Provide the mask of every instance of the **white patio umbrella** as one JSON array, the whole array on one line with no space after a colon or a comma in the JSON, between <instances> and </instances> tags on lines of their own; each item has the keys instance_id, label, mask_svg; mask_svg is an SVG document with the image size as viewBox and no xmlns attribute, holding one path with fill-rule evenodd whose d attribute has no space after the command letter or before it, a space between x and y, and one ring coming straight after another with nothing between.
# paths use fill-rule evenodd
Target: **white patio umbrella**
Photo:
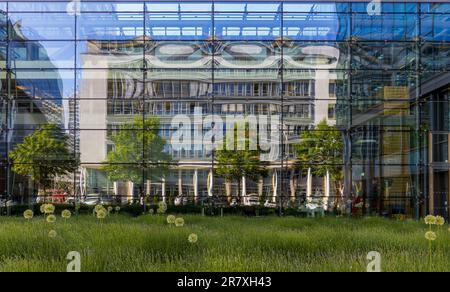
<instances>
[{"instance_id":1,"label":"white patio umbrella","mask_svg":"<svg viewBox=\"0 0 450 292\"><path fill-rule=\"evenodd\" d=\"M198 170L195 170L194 173L193 180L194 196L195 201L197 201L198 197Z\"/></svg>"},{"instance_id":2,"label":"white patio umbrella","mask_svg":"<svg viewBox=\"0 0 450 292\"><path fill-rule=\"evenodd\" d=\"M166 181L164 177L162 179L162 185L161 183L162 191L162 198L163 202L166 202Z\"/></svg>"},{"instance_id":3,"label":"white patio umbrella","mask_svg":"<svg viewBox=\"0 0 450 292\"><path fill-rule=\"evenodd\" d=\"M311 168L308 169L307 180L307 190L306 195L307 203L309 203L311 202L312 190L312 181Z\"/></svg>"},{"instance_id":4,"label":"white patio umbrella","mask_svg":"<svg viewBox=\"0 0 450 292\"><path fill-rule=\"evenodd\" d=\"M278 182L278 176L277 171L274 171L272 179L273 195L272 199L273 203L276 203L277 198Z\"/></svg>"},{"instance_id":5,"label":"white patio umbrella","mask_svg":"<svg viewBox=\"0 0 450 292\"><path fill-rule=\"evenodd\" d=\"M83 167L80 172L80 194L82 198L86 195L87 183L87 169Z\"/></svg>"},{"instance_id":6,"label":"white patio umbrella","mask_svg":"<svg viewBox=\"0 0 450 292\"><path fill-rule=\"evenodd\" d=\"M209 197L213 197L213 193L214 179L212 170L211 170L208 176L208 182L207 180L208 188L208 195Z\"/></svg>"},{"instance_id":7,"label":"white patio umbrella","mask_svg":"<svg viewBox=\"0 0 450 292\"><path fill-rule=\"evenodd\" d=\"M247 204L247 194L246 183L246 179L244 175L242 178L242 197L244 201L244 204Z\"/></svg>"},{"instance_id":8,"label":"white patio umbrella","mask_svg":"<svg viewBox=\"0 0 450 292\"><path fill-rule=\"evenodd\" d=\"M329 199L330 195L330 175L329 171L327 171L325 179L325 190L324 205L324 209L327 210L328 208Z\"/></svg>"}]
</instances>

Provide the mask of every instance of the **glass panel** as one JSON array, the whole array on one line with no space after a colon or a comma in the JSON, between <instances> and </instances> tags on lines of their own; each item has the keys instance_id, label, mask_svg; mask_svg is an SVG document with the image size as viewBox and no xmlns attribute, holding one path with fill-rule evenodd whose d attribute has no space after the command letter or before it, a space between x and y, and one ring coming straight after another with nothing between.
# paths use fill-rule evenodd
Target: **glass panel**
<instances>
[{"instance_id":1,"label":"glass panel","mask_svg":"<svg viewBox=\"0 0 450 292\"><path fill-rule=\"evenodd\" d=\"M357 132L352 134L352 161L357 168L357 165L369 167L376 167L380 165L390 165L388 166L402 165L406 169L408 165L412 166L415 165L417 157L413 151L411 141L415 137L412 131L405 127L390 128L386 131L373 127L368 130Z\"/></svg>"},{"instance_id":2,"label":"glass panel","mask_svg":"<svg viewBox=\"0 0 450 292\"><path fill-rule=\"evenodd\" d=\"M386 41L390 40L395 41L413 41L417 36L417 16L413 14L385 14L380 16L376 16L363 14L355 14L353 17L352 36L361 40L375 40Z\"/></svg>"},{"instance_id":3,"label":"glass panel","mask_svg":"<svg viewBox=\"0 0 450 292\"><path fill-rule=\"evenodd\" d=\"M10 21L14 24L10 31L10 38L16 40L72 40L75 36L75 20L74 16L64 13L52 13L52 18L50 22L47 13L9 13Z\"/></svg>"},{"instance_id":4,"label":"glass panel","mask_svg":"<svg viewBox=\"0 0 450 292\"><path fill-rule=\"evenodd\" d=\"M7 8L7 4L6 2L2 2L1 4L0 2L0 12L6 12Z\"/></svg>"},{"instance_id":5,"label":"glass panel","mask_svg":"<svg viewBox=\"0 0 450 292\"><path fill-rule=\"evenodd\" d=\"M73 131L62 129L64 130L54 132L52 131L51 133L56 135L57 139L62 141L64 139L66 143L67 148L69 152L67 155L60 155L52 153L42 153L41 151L37 151L32 157L33 163L40 163L44 162L49 163L64 163L64 161L73 160L76 156L73 143L74 139L74 133ZM16 149L17 145L23 143L24 138L33 134L38 130L33 130L14 130L11 134L11 140L9 143L9 151Z\"/></svg>"},{"instance_id":6,"label":"glass panel","mask_svg":"<svg viewBox=\"0 0 450 292\"><path fill-rule=\"evenodd\" d=\"M212 3L184 2L158 2L146 3L147 11L152 12L212 12Z\"/></svg>"},{"instance_id":7,"label":"glass panel","mask_svg":"<svg viewBox=\"0 0 450 292\"><path fill-rule=\"evenodd\" d=\"M450 30L448 24L450 20L450 14L430 14L428 15L423 15L421 25L422 23L422 37L427 41L450 41Z\"/></svg>"},{"instance_id":8,"label":"glass panel","mask_svg":"<svg viewBox=\"0 0 450 292\"><path fill-rule=\"evenodd\" d=\"M41 42L10 42L10 57L11 63L10 67L20 69L26 68L43 69L66 68L73 68L75 65L75 43L66 41L62 42L52 41L45 41Z\"/></svg>"},{"instance_id":9,"label":"glass panel","mask_svg":"<svg viewBox=\"0 0 450 292\"><path fill-rule=\"evenodd\" d=\"M191 40L206 39L211 36L212 26L212 17L210 13L190 13L186 12L178 13L151 12L146 15L146 34L153 40Z\"/></svg>"},{"instance_id":10,"label":"glass panel","mask_svg":"<svg viewBox=\"0 0 450 292\"><path fill-rule=\"evenodd\" d=\"M75 100L69 100L29 99L25 100L19 99L10 102L10 108L13 112L13 117L10 121L10 127L16 129L35 129L39 128L43 125L50 124L56 124L65 129L70 129L74 127L75 115Z\"/></svg>"},{"instance_id":11,"label":"glass panel","mask_svg":"<svg viewBox=\"0 0 450 292\"><path fill-rule=\"evenodd\" d=\"M372 125L389 126L409 126L416 127L417 110L412 105L410 101L394 101L396 102L377 100L364 100L360 101L354 101L352 104L352 124L356 126Z\"/></svg>"},{"instance_id":12,"label":"glass panel","mask_svg":"<svg viewBox=\"0 0 450 292\"><path fill-rule=\"evenodd\" d=\"M354 73L353 77L352 92L353 100L391 100L406 101L415 98L414 90L416 89L417 83L417 74L413 72L399 71L359 71Z\"/></svg>"},{"instance_id":13,"label":"glass panel","mask_svg":"<svg viewBox=\"0 0 450 292\"><path fill-rule=\"evenodd\" d=\"M433 136L432 134L433 150L433 161L431 162L443 162L448 163L449 161L449 135L447 134L434 134Z\"/></svg>"},{"instance_id":14,"label":"glass panel","mask_svg":"<svg viewBox=\"0 0 450 292\"><path fill-rule=\"evenodd\" d=\"M7 79L7 75L6 71L0 70L0 100L3 99L7 99L8 97L8 86L9 80Z\"/></svg>"},{"instance_id":15,"label":"glass panel","mask_svg":"<svg viewBox=\"0 0 450 292\"><path fill-rule=\"evenodd\" d=\"M131 2L125 2L115 1L113 2L88 2L90 3L82 2L81 5L81 12L138 12L142 13L144 10L144 4L138 1L134 2L130 1Z\"/></svg>"},{"instance_id":16,"label":"glass panel","mask_svg":"<svg viewBox=\"0 0 450 292\"><path fill-rule=\"evenodd\" d=\"M144 68L143 58L144 56L144 42L136 40L126 41L91 40L87 41L81 41L77 42L77 68L88 69L97 69L101 68L104 69L112 67L112 68L133 69Z\"/></svg>"},{"instance_id":17,"label":"glass panel","mask_svg":"<svg viewBox=\"0 0 450 292\"><path fill-rule=\"evenodd\" d=\"M251 12L281 12L281 4L278 2L244 2L228 3L224 3L216 2L214 6L214 11L217 12L246 12L244 13Z\"/></svg>"},{"instance_id":18,"label":"glass panel","mask_svg":"<svg viewBox=\"0 0 450 292\"><path fill-rule=\"evenodd\" d=\"M151 44L146 51L146 62L147 68L174 69L178 68L183 69L191 68L194 69L204 69L211 68L214 51L214 45L210 42L186 41L166 41L164 42L156 42Z\"/></svg>"},{"instance_id":19,"label":"glass panel","mask_svg":"<svg viewBox=\"0 0 450 292\"><path fill-rule=\"evenodd\" d=\"M284 26L283 29L283 36L289 40L309 40L313 41L320 40L324 41L329 40L331 41L336 40L343 40L347 39L349 30L349 15L333 13L285 13L283 19Z\"/></svg>"},{"instance_id":20,"label":"glass panel","mask_svg":"<svg viewBox=\"0 0 450 292\"><path fill-rule=\"evenodd\" d=\"M275 69L279 67L281 56L281 48L275 42L251 41L231 41L227 42L215 42L214 59L218 68L231 68L254 69L263 68L268 69L270 68Z\"/></svg>"},{"instance_id":21,"label":"glass panel","mask_svg":"<svg viewBox=\"0 0 450 292\"><path fill-rule=\"evenodd\" d=\"M422 66L427 70L434 70L438 71L442 70L446 71L450 70L450 44L446 43L426 43L421 46L422 51L422 55L421 60Z\"/></svg>"},{"instance_id":22,"label":"glass panel","mask_svg":"<svg viewBox=\"0 0 450 292\"><path fill-rule=\"evenodd\" d=\"M136 39L144 35L144 26L143 13L110 12L112 13L82 13L78 21L78 38L88 40L129 40Z\"/></svg>"},{"instance_id":23,"label":"glass panel","mask_svg":"<svg viewBox=\"0 0 450 292\"><path fill-rule=\"evenodd\" d=\"M214 17L215 33L215 37L220 40L272 40L281 37L281 15L278 13L259 13L255 12L241 13L231 12L227 13L216 13Z\"/></svg>"},{"instance_id":24,"label":"glass panel","mask_svg":"<svg viewBox=\"0 0 450 292\"><path fill-rule=\"evenodd\" d=\"M450 4L446 3L436 3L426 4L425 3L421 4L422 13L450 13Z\"/></svg>"},{"instance_id":25,"label":"glass panel","mask_svg":"<svg viewBox=\"0 0 450 292\"><path fill-rule=\"evenodd\" d=\"M65 2L44 2L31 1L27 2L9 2L9 7L8 5L9 12L66 12L69 6L69 1Z\"/></svg>"},{"instance_id":26,"label":"glass panel","mask_svg":"<svg viewBox=\"0 0 450 292\"><path fill-rule=\"evenodd\" d=\"M0 96L0 123L1 129L7 129L8 127L8 120L9 106L9 102L2 96ZM4 150L3 148L2 150Z\"/></svg>"},{"instance_id":27,"label":"glass panel","mask_svg":"<svg viewBox=\"0 0 450 292\"><path fill-rule=\"evenodd\" d=\"M15 79L11 80L11 88L12 98L17 99L27 99L31 98L38 99L48 99L57 100L73 98L75 94L74 86L75 86L74 78L75 74L73 70L18 70L14 73Z\"/></svg>"},{"instance_id":28,"label":"glass panel","mask_svg":"<svg viewBox=\"0 0 450 292\"><path fill-rule=\"evenodd\" d=\"M4 13L0 11L0 40L5 40L7 37L8 30L7 25L7 18L6 13Z\"/></svg>"},{"instance_id":29,"label":"glass panel","mask_svg":"<svg viewBox=\"0 0 450 292\"><path fill-rule=\"evenodd\" d=\"M5 43L0 42L0 71L6 68L7 50L7 44Z\"/></svg>"},{"instance_id":30,"label":"glass panel","mask_svg":"<svg viewBox=\"0 0 450 292\"><path fill-rule=\"evenodd\" d=\"M216 98L222 97L237 98L243 97L248 98L257 98L279 97L281 92L280 83L281 78L279 70L259 69L261 70L231 69L223 69L215 71L215 80L214 89Z\"/></svg>"},{"instance_id":31,"label":"glass panel","mask_svg":"<svg viewBox=\"0 0 450 292\"><path fill-rule=\"evenodd\" d=\"M418 4L414 3L381 3L381 12L384 13L416 13L418 8ZM353 12L362 13L367 13L371 8L371 4L365 3L352 3L352 10Z\"/></svg>"},{"instance_id":32,"label":"glass panel","mask_svg":"<svg viewBox=\"0 0 450 292\"><path fill-rule=\"evenodd\" d=\"M442 91L435 95L433 99L428 102L428 107L431 114L429 117L429 120L431 125L430 130L439 131L450 131L450 110L449 106L450 96L450 92L448 89Z\"/></svg>"},{"instance_id":33,"label":"glass panel","mask_svg":"<svg viewBox=\"0 0 450 292\"><path fill-rule=\"evenodd\" d=\"M353 166L353 190L355 197L352 201L353 208L352 212L355 214L361 214L362 210L362 205L365 204L367 213L382 215L395 214L413 214L415 207L415 203L416 199L414 197L418 187L416 177L416 172L415 168L411 168L398 166L385 166L370 165L366 166Z\"/></svg>"},{"instance_id":34,"label":"glass panel","mask_svg":"<svg viewBox=\"0 0 450 292\"><path fill-rule=\"evenodd\" d=\"M344 13L348 12L349 5L346 3L329 3L305 2L297 3L285 2L283 5L283 9L285 13L288 12L292 12L317 13L330 13L335 12L340 13Z\"/></svg>"},{"instance_id":35,"label":"glass panel","mask_svg":"<svg viewBox=\"0 0 450 292\"><path fill-rule=\"evenodd\" d=\"M212 92L212 84L213 74L211 70L191 69L184 69L180 70L172 69L153 69L147 71L146 86L146 98L151 99L162 99L166 100L187 99L207 99L211 98Z\"/></svg>"},{"instance_id":36,"label":"glass panel","mask_svg":"<svg viewBox=\"0 0 450 292\"><path fill-rule=\"evenodd\" d=\"M302 42L294 42L286 41L283 47L283 57L285 61L284 68L295 69L345 69L349 68L349 51L347 43L340 43Z\"/></svg>"},{"instance_id":37,"label":"glass panel","mask_svg":"<svg viewBox=\"0 0 450 292\"><path fill-rule=\"evenodd\" d=\"M91 70L82 70L78 71L77 87L79 88L79 98L84 99L141 99L144 91L144 75L142 71L138 70L125 70L93 69Z\"/></svg>"},{"instance_id":38,"label":"glass panel","mask_svg":"<svg viewBox=\"0 0 450 292\"><path fill-rule=\"evenodd\" d=\"M120 127L113 127L109 130L82 130L76 131L79 142L79 147L81 162L83 164L101 164L107 163L114 164L124 164L135 168L140 166L130 164L141 164L143 160L142 153L143 146L142 142L143 140L142 130L122 129ZM137 144L131 148L127 148L124 152L120 153L120 149L116 150L114 142L119 143L123 143L124 140L129 141L133 141ZM119 151L118 155L106 156L112 151ZM102 167L97 165L97 169ZM124 144L119 144L123 147Z\"/></svg>"},{"instance_id":39,"label":"glass panel","mask_svg":"<svg viewBox=\"0 0 450 292\"><path fill-rule=\"evenodd\" d=\"M375 42L367 43L359 42L352 45L352 54L353 58L352 63L352 69L369 70L375 69L380 70L389 70L400 69L417 70L418 52L415 44L403 43L373 43Z\"/></svg>"}]
</instances>

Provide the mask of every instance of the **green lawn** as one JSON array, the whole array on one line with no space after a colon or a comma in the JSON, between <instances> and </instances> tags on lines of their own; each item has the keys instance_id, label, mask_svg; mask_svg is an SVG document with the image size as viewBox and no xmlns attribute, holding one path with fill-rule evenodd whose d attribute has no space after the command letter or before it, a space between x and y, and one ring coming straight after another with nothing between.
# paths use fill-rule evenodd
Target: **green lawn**
<instances>
[{"instance_id":1,"label":"green lawn","mask_svg":"<svg viewBox=\"0 0 450 292\"><path fill-rule=\"evenodd\" d=\"M186 222L184 227L179 228L167 225L165 216L144 216L137 218L113 215L101 223L93 217L87 216L72 218L65 222L59 216L56 224L45 223L42 217L27 222L21 218L0 218L0 271L65 271L67 263L66 256L69 251L79 251L82 256L82 271L365 271L367 263L366 257L368 252L377 251L382 254L382 271L428 271L428 243L424 237L427 227L421 222L397 222L374 218L366 219L311 219L267 217L260 218L183 216ZM438 238L433 244L434 254L433 271L450 271L450 233L445 225L438 233ZM198 244L190 244L187 239L191 233L198 234ZM58 232L57 238L49 238L48 233L52 228Z\"/></svg>"}]
</instances>

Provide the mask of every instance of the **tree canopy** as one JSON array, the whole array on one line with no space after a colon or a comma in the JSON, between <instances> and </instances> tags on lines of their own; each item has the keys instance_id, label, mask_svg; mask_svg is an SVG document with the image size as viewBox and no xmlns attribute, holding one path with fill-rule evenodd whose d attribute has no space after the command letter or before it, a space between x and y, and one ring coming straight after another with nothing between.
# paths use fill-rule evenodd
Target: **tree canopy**
<instances>
[{"instance_id":1,"label":"tree canopy","mask_svg":"<svg viewBox=\"0 0 450 292\"><path fill-rule=\"evenodd\" d=\"M133 122L121 125L120 129L111 135L110 139L114 146L113 150L108 153L103 169L107 171L110 179L114 181L130 181L136 183L141 183L144 171L148 178L161 178L167 171L170 160L170 155L164 152L166 141L159 135L160 123L158 118L149 118L144 120L143 118L135 118Z\"/></svg>"},{"instance_id":2,"label":"tree canopy","mask_svg":"<svg viewBox=\"0 0 450 292\"><path fill-rule=\"evenodd\" d=\"M50 186L54 178L58 176L64 176L77 170L80 163L79 156L70 149L69 137L57 124L48 124L43 126L32 134L24 138L23 143L17 145L15 149L8 154L13 163L12 170L19 175L30 176L32 180L44 188Z\"/></svg>"},{"instance_id":3,"label":"tree canopy","mask_svg":"<svg viewBox=\"0 0 450 292\"><path fill-rule=\"evenodd\" d=\"M267 176L266 163L260 160L260 156L261 152L258 150L249 150L250 146L249 128L246 123L245 137L238 137L238 126L235 124L234 131L234 145L233 149L227 149L227 136L223 140L223 149L216 151L216 155L215 159L217 164L216 173L222 177L229 181L237 181L240 183L242 176L252 180L257 180L261 177ZM238 143L244 138L245 150L238 150Z\"/></svg>"},{"instance_id":4,"label":"tree canopy","mask_svg":"<svg viewBox=\"0 0 450 292\"><path fill-rule=\"evenodd\" d=\"M344 146L341 133L336 126L329 126L325 120L317 125L314 129L303 132L300 137L300 143L295 146L296 153L298 158L297 163L297 167L301 169L306 169L310 168L315 175L320 176L325 176L328 171L334 180L341 180L343 174L342 167Z\"/></svg>"}]
</instances>

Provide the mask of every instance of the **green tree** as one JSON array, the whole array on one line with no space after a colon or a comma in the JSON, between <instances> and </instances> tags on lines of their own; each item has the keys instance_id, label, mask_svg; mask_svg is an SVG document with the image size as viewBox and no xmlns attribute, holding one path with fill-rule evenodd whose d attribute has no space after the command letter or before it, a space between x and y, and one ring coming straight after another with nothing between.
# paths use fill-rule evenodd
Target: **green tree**
<instances>
[{"instance_id":1,"label":"green tree","mask_svg":"<svg viewBox=\"0 0 450 292\"><path fill-rule=\"evenodd\" d=\"M335 188L338 193L335 203L335 208L341 199L343 199L344 188L343 159L344 145L341 132L337 128L336 126L329 126L325 120L316 125L315 129L303 132L300 137L300 143L295 146L297 157L296 167L302 170L311 169L313 175L320 177L325 177L329 172L330 178L335 184Z\"/></svg>"},{"instance_id":2,"label":"green tree","mask_svg":"<svg viewBox=\"0 0 450 292\"><path fill-rule=\"evenodd\" d=\"M119 130L111 135L110 138L114 145L114 149L108 153L103 169L107 171L109 179L113 181L130 181L142 186L143 175L146 174L148 179L157 178L161 178L167 173L170 160L170 155L164 152L164 148L166 144L165 140L158 134L160 127L160 121L156 118L150 118L146 119L136 118L133 122L121 125Z\"/></svg>"},{"instance_id":3,"label":"green tree","mask_svg":"<svg viewBox=\"0 0 450 292\"><path fill-rule=\"evenodd\" d=\"M24 138L23 143L17 145L15 149L8 154L13 164L12 169L17 174L30 177L32 181L38 184L38 187L43 189L45 196L47 187L50 187L56 177L67 175L74 172L78 169L80 163L78 155L71 151L69 143L69 137L57 124L48 124L43 126L32 134Z\"/></svg>"},{"instance_id":4,"label":"green tree","mask_svg":"<svg viewBox=\"0 0 450 292\"><path fill-rule=\"evenodd\" d=\"M216 172L219 176L224 178L226 182L226 193L228 201L231 202L231 184L234 180L238 182L238 189L239 199L240 199L242 187L242 178L244 177L255 181L262 177L267 176L267 164L259 159L261 152L258 150L250 150L250 134L249 125L246 123L244 137L238 137L240 132L236 123L234 129L234 145L231 149L227 149L227 139L226 135L222 141L222 150L216 151L215 159L217 164ZM245 150L238 150L238 143L243 143L245 146Z\"/></svg>"}]
</instances>

